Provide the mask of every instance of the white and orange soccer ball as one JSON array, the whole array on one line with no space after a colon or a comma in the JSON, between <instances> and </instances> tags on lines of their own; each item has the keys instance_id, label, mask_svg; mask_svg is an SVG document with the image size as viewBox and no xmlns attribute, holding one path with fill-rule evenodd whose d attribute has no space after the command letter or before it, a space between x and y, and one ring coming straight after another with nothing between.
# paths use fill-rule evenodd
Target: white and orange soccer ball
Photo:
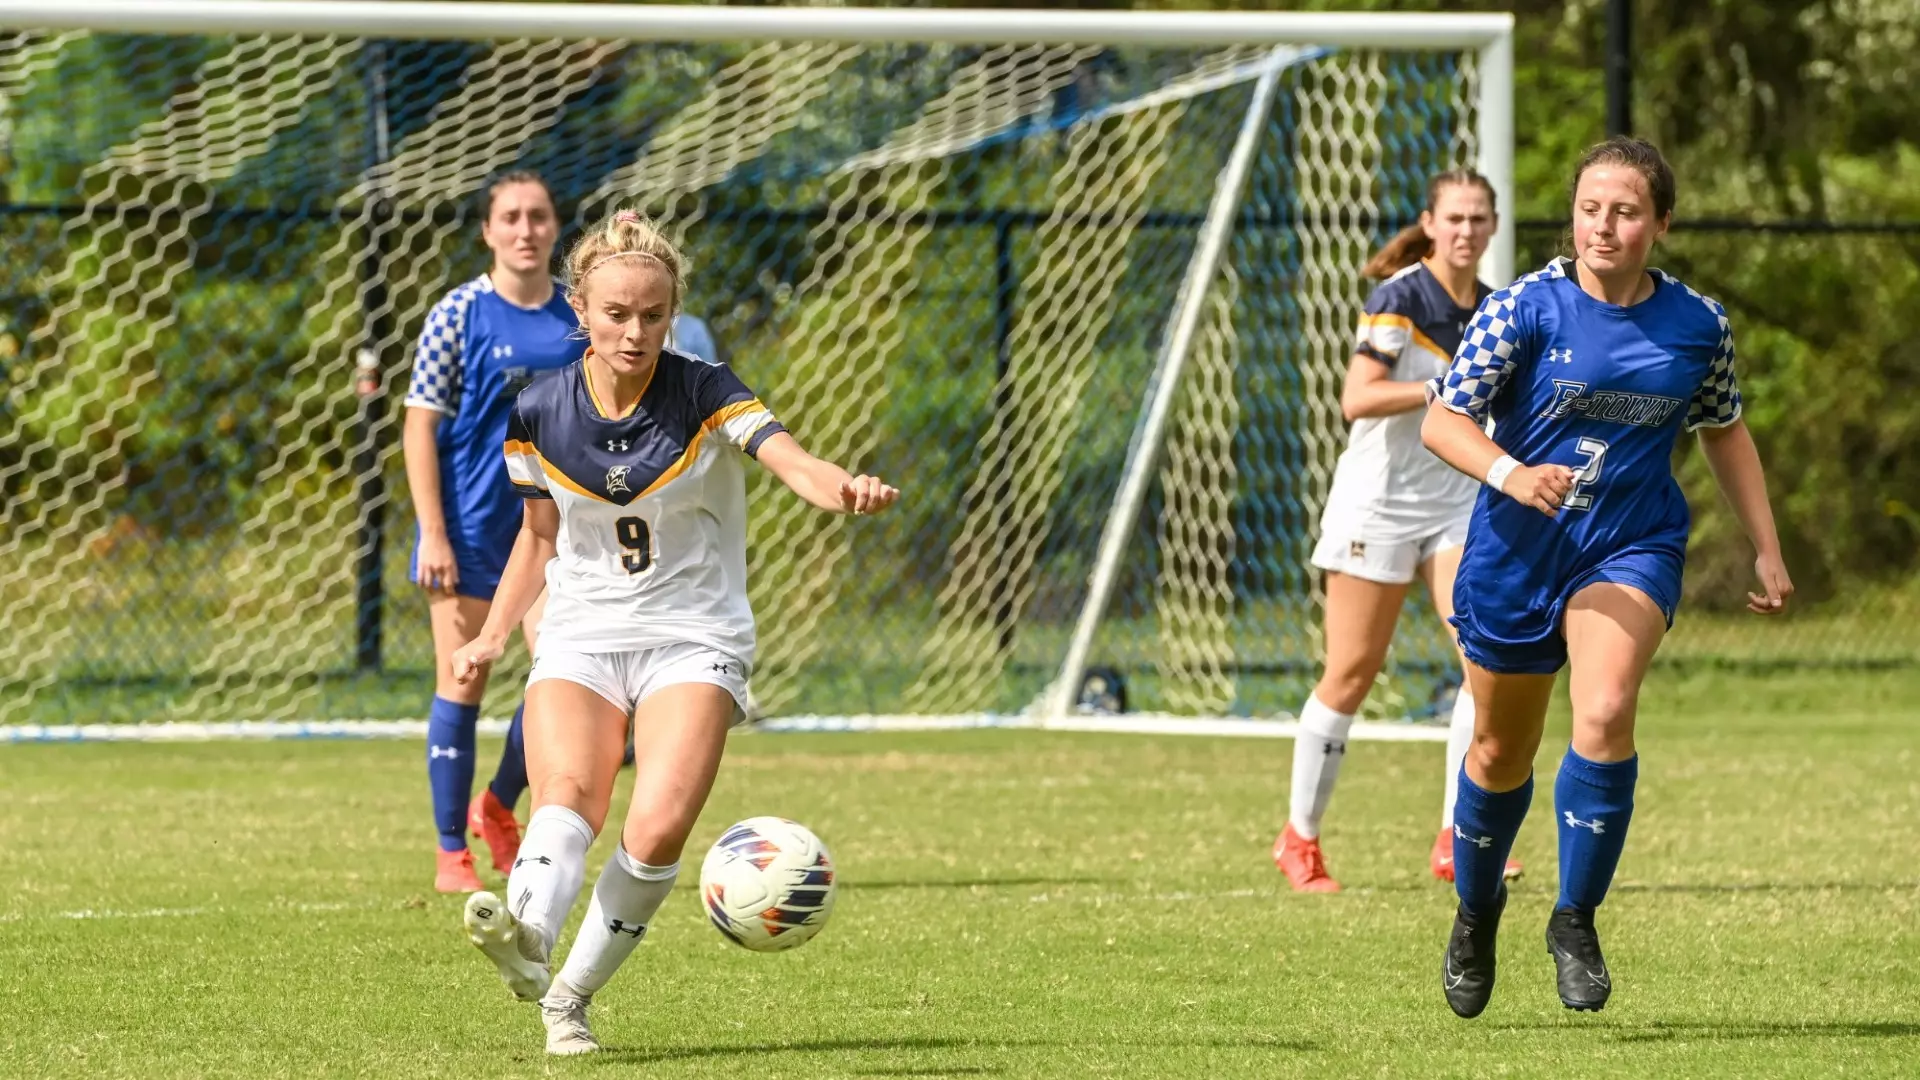
<instances>
[{"instance_id":1,"label":"white and orange soccer ball","mask_svg":"<svg viewBox=\"0 0 1920 1080\"><path fill-rule=\"evenodd\" d=\"M772 952L794 948L815 937L830 916L836 888L834 864L824 843L806 827L781 817L763 816L744 820L727 829L708 853L701 868L700 887L702 901L711 922L728 939L754 952Z\"/></svg>"}]
</instances>

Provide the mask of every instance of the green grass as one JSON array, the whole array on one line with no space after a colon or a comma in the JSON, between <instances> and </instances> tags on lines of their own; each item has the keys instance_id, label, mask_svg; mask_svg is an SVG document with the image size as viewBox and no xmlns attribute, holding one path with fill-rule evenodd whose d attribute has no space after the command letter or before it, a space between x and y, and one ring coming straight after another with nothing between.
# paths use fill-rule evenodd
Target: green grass
<instances>
[{"instance_id":1,"label":"green grass","mask_svg":"<svg viewBox=\"0 0 1920 1080\"><path fill-rule=\"evenodd\" d=\"M513 1002L458 932L458 900L429 893L430 841L418 746L395 743L20 746L1 750L1 972L0 1074L24 1076L931 1076L976 1077L1911 1076L1920 1048L1920 673L1742 675L1706 671L1655 677L1642 721L1643 771L1632 840L1601 922L1618 990L1604 1014L1572 1015L1558 1005L1539 935L1555 886L1550 777L1561 741L1550 734L1539 764L1544 783L1516 852L1529 866L1510 906L1500 988L1486 1016L1464 1023L1445 1010L1436 981L1451 893L1424 873L1440 795L1437 745L1359 744L1351 754L1326 832L1333 869L1349 887L1335 898L1289 894L1266 857L1285 791L1288 742L985 732L913 736L740 736L694 838L690 863L732 819L774 811L807 821L832 844L844 877L834 921L806 948L776 957L745 954L703 924L688 872L645 943L595 1007L607 1053L588 1061L547 1062L532 1009Z\"/></svg>"}]
</instances>

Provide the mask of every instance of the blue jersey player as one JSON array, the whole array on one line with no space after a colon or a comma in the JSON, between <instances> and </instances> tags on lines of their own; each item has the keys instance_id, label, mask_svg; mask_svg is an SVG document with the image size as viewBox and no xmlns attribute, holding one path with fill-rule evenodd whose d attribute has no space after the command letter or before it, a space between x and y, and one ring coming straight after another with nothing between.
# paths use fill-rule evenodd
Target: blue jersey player
<instances>
[{"instance_id":1,"label":"blue jersey player","mask_svg":"<svg viewBox=\"0 0 1920 1080\"><path fill-rule=\"evenodd\" d=\"M1489 1002L1495 975L1495 934L1507 898L1501 872L1532 797L1532 766L1556 672L1569 665L1573 734L1553 789L1562 884L1545 933L1564 1006L1589 1012L1603 1008L1612 986L1593 923L1620 857L1632 812L1637 766L1634 727L1639 686L1680 600L1689 511L1669 464L1680 432L1695 430L1713 473L1756 549L1760 592L1748 596L1752 611L1776 614L1791 593L1755 445L1741 418L1731 330L1723 306L1646 264L1651 248L1669 226L1676 188L1668 165L1651 143L1618 137L1588 150L1575 171L1572 198L1574 260L1556 260L1481 304L1426 415L1422 440L1441 460L1483 480L1456 583L1454 619L1476 706L1476 735L1460 777L1453 843L1459 908L1444 958L1443 989L1449 1005L1462 1017L1477 1016Z\"/></svg>"},{"instance_id":2,"label":"blue jersey player","mask_svg":"<svg viewBox=\"0 0 1920 1080\"><path fill-rule=\"evenodd\" d=\"M526 785L520 714L516 713L496 775L478 802L471 801L477 717L486 682L484 673L463 685L451 676L450 657L483 625L522 518L521 501L510 484L500 452L514 398L532 379L576 361L586 347L575 315L549 271L559 226L550 192L537 175L521 172L503 175L489 186L481 235L494 256L489 272L452 290L431 309L418 343L403 427L403 449L418 525L411 578L427 592L436 659L436 688L429 714L428 767L438 839L436 887L441 892L471 892L481 888L466 841L469 828L487 842L496 871L510 871L521 836L512 808ZM522 626L531 648L540 613L537 603Z\"/></svg>"}]
</instances>

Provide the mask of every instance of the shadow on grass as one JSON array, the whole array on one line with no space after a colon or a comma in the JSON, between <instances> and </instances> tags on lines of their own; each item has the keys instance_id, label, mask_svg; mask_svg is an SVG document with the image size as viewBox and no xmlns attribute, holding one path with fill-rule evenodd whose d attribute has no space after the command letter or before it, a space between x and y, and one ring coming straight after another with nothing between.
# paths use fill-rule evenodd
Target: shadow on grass
<instances>
[{"instance_id":1,"label":"shadow on grass","mask_svg":"<svg viewBox=\"0 0 1920 1080\"><path fill-rule=\"evenodd\" d=\"M1707 895L1780 892L1789 893L1841 892L1846 893L1875 893L1920 888L1920 881L1880 881L1876 882L1764 882L1742 883L1621 883L1613 885L1609 891L1616 893L1694 894Z\"/></svg>"},{"instance_id":2,"label":"shadow on grass","mask_svg":"<svg viewBox=\"0 0 1920 1080\"><path fill-rule=\"evenodd\" d=\"M988 1052L1013 1048L1062 1048L1086 1046L1127 1046L1160 1049L1201 1048L1264 1049L1304 1054L1318 1049L1317 1043L1257 1037L1190 1040L1113 1040L1090 1037L1085 1043L1063 1040L919 1037L893 1038L807 1040L785 1043L758 1043L672 1047L608 1047L588 1060L592 1063L630 1065L675 1061L786 1054L825 1054L892 1051L963 1051ZM1004 1071L1003 1066L979 1064L933 1065L875 1066L856 1074L861 1075L936 1076L943 1075L988 1075Z\"/></svg>"},{"instance_id":3,"label":"shadow on grass","mask_svg":"<svg viewBox=\"0 0 1920 1080\"><path fill-rule=\"evenodd\" d=\"M960 880L883 880L875 881L842 879L840 889L855 891L882 890L996 888L1072 886L1083 885L1116 885L1124 882L1110 878L1085 877L1028 877Z\"/></svg>"},{"instance_id":4,"label":"shadow on grass","mask_svg":"<svg viewBox=\"0 0 1920 1080\"><path fill-rule=\"evenodd\" d=\"M1619 1042L1702 1041L1729 1041L1806 1038L1859 1038L1863 1039L1920 1037L1920 1023L1831 1021L1807 1022L1784 1021L1772 1022L1732 1021L1724 1023L1656 1021L1637 1026L1593 1027L1579 1024L1548 1022L1502 1025L1500 1029L1514 1031L1568 1030Z\"/></svg>"}]
</instances>

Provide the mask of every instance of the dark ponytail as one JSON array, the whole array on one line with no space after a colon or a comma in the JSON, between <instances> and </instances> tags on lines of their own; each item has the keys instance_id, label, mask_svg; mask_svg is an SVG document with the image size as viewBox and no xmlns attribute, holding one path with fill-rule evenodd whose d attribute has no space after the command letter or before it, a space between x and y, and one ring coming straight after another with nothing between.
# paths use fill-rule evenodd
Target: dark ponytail
<instances>
[{"instance_id":1,"label":"dark ponytail","mask_svg":"<svg viewBox=\"0 0 1920 1080\"><path fill-rule=\"evenodd\" d=\"M1434 246L1419 223L1401 229L1367 261L1361 272L1365 278L1383 280L1430 255Z\"/></svg>"},{"instance_id":2,"label":"dark ponytail","mask_svg":"<svg viewBox=\"0 0 1920 1080\"><path fill-rule=\"evenodd\" d=\"M1399 231L1369 259L1362 269L1362 275L1370 279L1383 280L1432 254L1433 245L1420 224L1416 223ZM1497 213L1497 197L1489 179L1476 171L1464 168L1445 171L1431 177L1427 186L1424 210L1428 213L1434 212L1440 194L1445 188L1458 185L1479 187L1486 192L1490 209Z\"/></svg>"}]
</instances>

